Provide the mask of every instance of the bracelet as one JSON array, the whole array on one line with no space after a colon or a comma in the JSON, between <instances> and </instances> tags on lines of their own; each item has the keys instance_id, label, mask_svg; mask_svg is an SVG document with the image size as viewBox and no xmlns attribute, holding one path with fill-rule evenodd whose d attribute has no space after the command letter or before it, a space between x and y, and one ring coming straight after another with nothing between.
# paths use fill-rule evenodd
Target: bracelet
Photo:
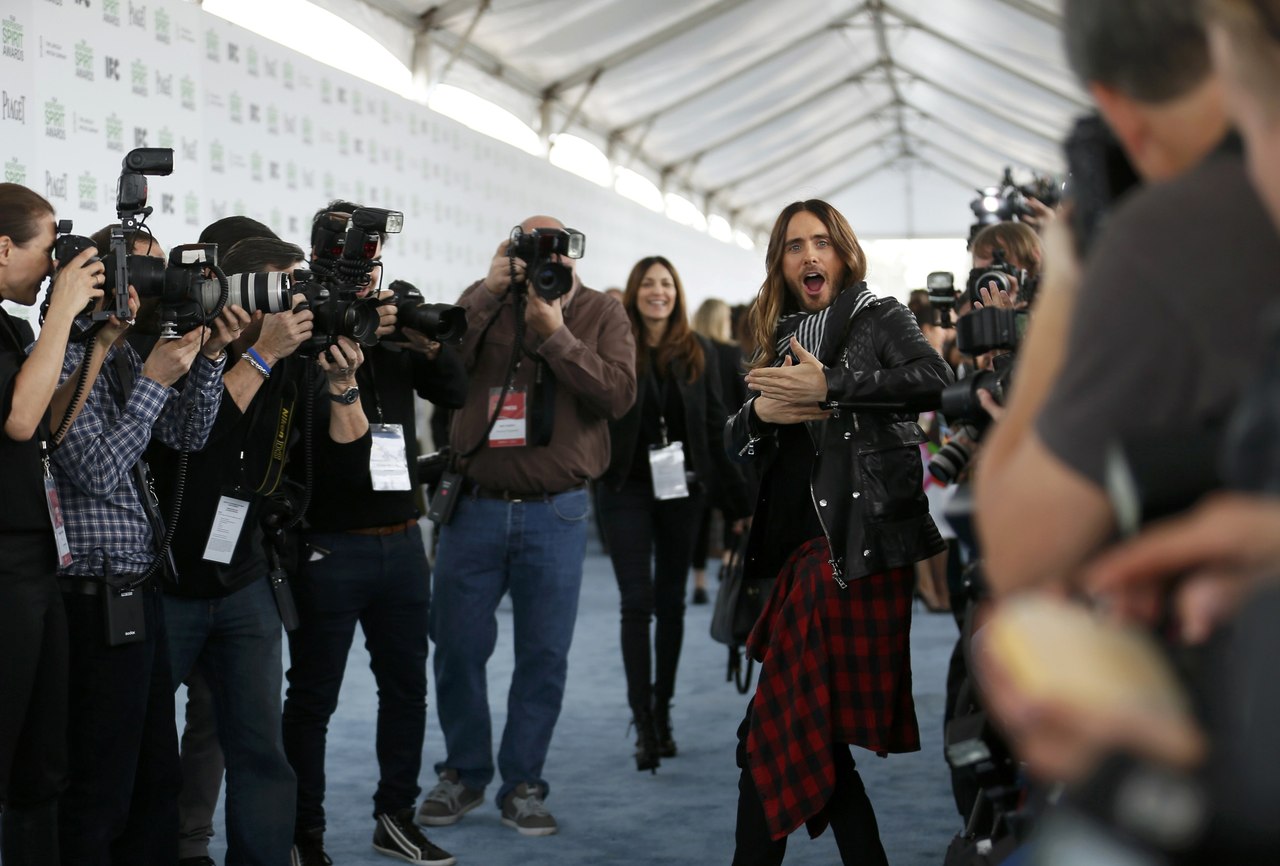
<instances>
[{"instance_id":1,"label":"bracelet","mask_svg":"<svg viewBox=\"0 0 1280 866\"><path fill-rule=\"evenodd\" d=\"M255 353L250 349L241 355L242 360L246 361L252 367L265 378L270 378L270 371Z\"/></svg>"},{"instance_id":2,"label":"bracelet","mask_svg":"<svg viewBox=\"0 0 1280 866\"><path fill-rule=\"evenodd\" d=\"M269 375L271 368L266 362L264 358L252 347L248 347L245 352L256 362L257 366L261 368L265 375Z\"/></svg>"}]
</instances>

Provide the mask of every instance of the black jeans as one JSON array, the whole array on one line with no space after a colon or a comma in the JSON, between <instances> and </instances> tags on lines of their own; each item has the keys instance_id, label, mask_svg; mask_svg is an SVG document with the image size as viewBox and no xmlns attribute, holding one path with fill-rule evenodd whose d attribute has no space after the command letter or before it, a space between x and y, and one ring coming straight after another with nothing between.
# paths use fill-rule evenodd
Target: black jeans
<instances>
[{"instance_id":1,"label":"black jeans","mask_svg":"<svg viewBox=\"0 0 1280 866\"><path fill-rule=\"evenodd\" d=\"M609 540L610 554L621 596L621 643L630 704L634 712L668 704L673 694L684 629L685 591L698 519L704 508L701 492L682 499L657 501L648 482L627 482L618 492L601 486L597 492L600 519ZM650 619L657 620L651 647Z\"/></svg>"},{"instance_id":2,"label":"black jeans","mask_svg":"<svg viewBox=\"0 0 1280 866\"><path fill-rule=\"evenodd\" d=\"M115 647L105 645L101 595L63 592L70 638L69 783L59 807L62 866L170 866L177 861L177 798L181 785L175 720L174 697L162 601L153 581L142 590L147 638L141 642Z\"/></svg>"},{"instance_id":3,"label":"black jeans","mask_svg":"<svg viewBox=\"0 0 1280 866\"><path fill-rule=\"evenodd\" d=\"M833 750L835 769L835 788L826 806L826 812L841 855L841 862L847 866L887 866L888 862L880 840L876 818L848 745L835 743ZM738 731L737 764L741 769L735 838L736 845L732 866L777 866L783 862L788 838L774 841L770 836L762 803L746 761L746 744L751 715L749 710Z\"/></svg>"}]
</instances>

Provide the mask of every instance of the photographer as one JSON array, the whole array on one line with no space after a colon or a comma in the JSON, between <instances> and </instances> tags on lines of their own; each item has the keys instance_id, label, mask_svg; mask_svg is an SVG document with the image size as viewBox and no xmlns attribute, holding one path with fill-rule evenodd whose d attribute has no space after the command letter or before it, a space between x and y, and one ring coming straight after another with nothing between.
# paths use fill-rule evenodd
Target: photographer
<instances>
[{"instance_id":1,"label":"photographer","mask_svg":"<svg viewBox=\"0 0 1280 866\"><path fill-rule=\"evenodd\" d=\"M379 309L381 340L367 351L366 362L343 378L331 375L327 392L317 401L310 432L315 452L302 460L295 450L292 473L296 480L310 479L311 492L296 590L300 626L289 634L291 664L283 714L285 749L298 780L294 862L317 865L328 861L323 849L326 733L335 708L356 624L362 628L378 688L377 752L380 776L374 798L374 849L413 862L447 866L455 860L428 840L412 823L426 723L427 623L430 573L413 492L418 452L414 395L446 407L460 407L466 394L466 374L456 350L405 328L398 336L394 298L389 298ZM324 266L320 226L334 216L345 220L361 209L354 203L334 202L317 213L313 231L313 271ZM362 424L358 441L324 434L336 413L355 413ZM366 284L354 287L361 297L375 295L381 273L380 255L385 236L379 232Z\"/></svg>"},{"instance_id":2,"label":"photographer","mask_svg":"<svg viewBox=\"0 0 1280 866\"><path fill-rule=\"evenodd\" d=\"M1242 383L1262 359L1264 324L1253 312L1267 304L1280 243L1246 177L1238 141L1228 130L1218 79L1212 72L1194 0L1072 0L1065 5L1064 24L1069 58L1139 174L1151 184L1127 198L1110 215L1077 278L1072 247L1062 227L1049 232L1046 278L1034 325L1021 355L1017 384L1005 419L994 429L976 478L976 510L990 584L1000 593L1027 586L1060 584L1112 534L1114 516L1104 492L1106 445L1139 432L1200 430L1220 424L1234 404Z\"/></svg>"},{"instance_id":3,"label":"photographer","mask_svg":"<svg viewBox=\"0 0 1280 866\"><path fill-rule=\"evenodd\" d=\"M724 440L731 453L759 461L764 471L746 552L746 579L777 579L746 646L762 664L756 693L739 730L737 765L741 768L734 865L782 863L789 834L804 823L815 837L831 824L844 864L887 864L871 805L848 747L855 744L883 754L919 750L919 736L911 690L909 634L915 563L944 549L942 540L927 511L918 446L924 439L911 404L932 402L952 378L949 368L922 336L913 316L893 299L877 299L865 286L866 257L844 216L822 200L789 204L775 221L766 255L767 275L756 300L752 323L759 349L746 382L755 395L728 422Z\"/></svg>"},{"instance_id":4,"label":"photographer","mask_svg":"<svg viewBox=\"0 0 1280 866\"><path fill-rule=\"evenodd\" d=\"M294 411L301 371L290 355L311 333L312 312L286 309L265 315L257 305L269 299L264 294L235 300L249 303L253 316L237 303L226 308L237 320L236 342L245 348L229 357L218 415L203 451L186 456L162 443L153 442L147 452L162 503L171 501L180 482L185 490L172 550L180 579L162 585L174 687L198 672L211 692L217 723L215 731L228 767L227 856L229 864L276 864L287 860L292 842L296 780L282 749L280 720L281 632L260 522L265 500L279 491L280 460L273 455L278 428ZM196 763L186 750L196 717L183 735L183 792L178 804L184 834L179 843L180 864L207 864L207 838L222 773L222 761ZM303 250L281 240L266 239L237 242L221 260L221 266L231 274L290 272L303 261ZM208 815L190 815L198 792L212 788ZM202 830L194 840L185 834L190 825Z\"/></svg>"},{"instance_id":5,"label":"photographer","mask_svg":"<svg viewBox=\"0 0 1280 866\"><path fill-rule=\"evenodd\" d=\"M485 666L496 644L496 610L504 594L511 593L516 662L498 765L503 780L496 799L505 825L526 836L556 833L558 824L542 802L549 791L542 770L564 695L569 650L577 614L588 523L587 482L603 473L609 461L608 421L622 418L636 398L635 344L624 306L580 283L574 266L585 239L552 217L540 216L527 219L498 248L487 275L464 291L459 302L468 312L468 331L461 350L471 376L467 402L455 415L450 438L462 479L451 519L441 526L433 590L432 631L439 717L448 753L436 766L440 784L427 794L418 819L429 825L452 824L480 803L495 772ZM560 292L548 301L538 289Z\"/></svg>"},{"instance_id":6,"label":"photographer","mask_svg":"<svg viewBox=\"0 0 1280 866\"><path fill-rule=\"evenodd\" d=\"M103 369L88 392L84 408L53 457L52 464L65 517L72 561L59 571L70 634L70 780L62 799L61 834L63 864L99 864L108 850L114 862L169 865L176 861L176 810L173 802L179 776L168 646L156 572L163 566L156 552L164 527L144 481L143 451L153 436L175 448L200 449L210 432L222 394L221 377L230 330L221 318L212 330L197 327L180 338L161 341L144 362L111 324L97 333L94 359L102 358ZM86 349L82 343L69 345L63 364L64 380L74 376ZM131 312L137 310L136 292L129 286ZM181 392L173 386L186 376Z\"/></svg>"},{"instance_id":7,"label":"photographer","mask_svg":"<svg viewBox=\"0 0 1280 866\"><path fill-rule=\"evenodd\" d=\"M0 861L13 866L58 863L57 798L65 779L67 750L67 624L54 569L60 557L58 533L63 529L53 501L47 500L43 462L54 447L53 430L73 408L73 384L57 384L68 337L77 313L101 297L104 266L93 258L97 250L87 249L68 262L60 262L41 336L27 355L28 333L0 307L0 419L0 460L7 471L6 506L0 514L0 810ZM46 277L50 276L55 238L53 205L36 193L15 183L0 183L0 299L32 307Z\"/></svg>"}]
</instances>

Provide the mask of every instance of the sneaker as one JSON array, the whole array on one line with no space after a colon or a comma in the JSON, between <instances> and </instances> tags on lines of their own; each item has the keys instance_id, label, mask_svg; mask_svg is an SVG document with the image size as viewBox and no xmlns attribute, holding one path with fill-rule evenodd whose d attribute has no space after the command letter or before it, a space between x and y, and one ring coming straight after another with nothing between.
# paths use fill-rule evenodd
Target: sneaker
<instances>
[{"instance_id":1,"label":"sneaker","mask_svg":"<svg viewBox=\"0 0 1280 866\"><path fill-rule=\"evenodd\" d=\"M463 815L480 805L483 801L483 790L473 790L460 783L457 772L451 769L445 769L439 775L439 782L426 796L417 813L417 823L426 826L445 826L457 823Z\"/></svg>"},{"instance_id":2,"label":"sneaker","mask_svg":"<svg viewBox=\"0 0 1280 866\"><path fill-rule=\"evenodd\" d=\"M299 831L295 836L295 843L291 850L290 861L290 866L332 866L332 861L324 850L322 829L313 831Z\"/></svg>"},{"instance_id":3,"label":"sneaker","mask_svg":"<svg viewBox=\"0 0 1280 866\"><path fill-rule=\"evenodd\" d=\"M431 843L414 824L412 807L393 813L382 813L376 816L377 825L373 837L372 845L376 852L422 866L452 866L457 862L457 858Z\"/></svg>"},{"instance_id":4,"label":"sneaker","mask_svg":"<svg viewBox=\"0 0 1280 866\"><path fill-rule=\"evenodd\" d=\"M502 823L517 830L520 834L528 836L542 836L554 834L559 830L556 821L544 805L540 789L522 782L504 798L502 809Z\"/></svg>"}]
</instances>

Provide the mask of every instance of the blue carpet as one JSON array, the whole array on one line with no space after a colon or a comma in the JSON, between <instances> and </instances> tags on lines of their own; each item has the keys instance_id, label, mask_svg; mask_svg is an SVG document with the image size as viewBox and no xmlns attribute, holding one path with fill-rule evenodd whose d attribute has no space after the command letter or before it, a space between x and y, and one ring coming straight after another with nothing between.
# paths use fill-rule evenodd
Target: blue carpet
<instances>
[{"instance_id":1,"label":"blue carpet","mask_svg":"<svg viewBox=\"0 0 1280 866\"><path fill-rule=\"evenodd\" d=\"M748 701L725 681L726 649L709 638L710 606L690 606L672 721L680 755L665 761L656 775L635 772L618 637L618 595L610 563L593 542L587 560L565 704L547 762L546 775L553 789L546 803L561 824L559 835L528 839L501 825L490 788L486 803L451 827L431 829L430 839L454 854L464 866L627 864L728 864L732 855L738 772L734 764L735 733ZM912 635L915 698L925 750L883 760L859 749L854 754L876 810L889 860L895 866L934 866L941 863L946 846L959 826L940 749L945 674L957 630L949 615L928 615L917 605ZM340 704L329 729L326 848L337 866L393 863L371 851L371 799L376 776L374 749L376 690L360 641L350 656ZM499 612L500 638L489 669L495 736L499 736L506 716L506 692L513 664L509 607ZM810 841L803 829L791 837L787 864L834 864L840 859L831 833ZM444 754L434 708L430 713L421 780L425 790L435 783L432 764ZM220 811L212 854L221 863L224 846Z\"/></svg>"}]
</instances>

